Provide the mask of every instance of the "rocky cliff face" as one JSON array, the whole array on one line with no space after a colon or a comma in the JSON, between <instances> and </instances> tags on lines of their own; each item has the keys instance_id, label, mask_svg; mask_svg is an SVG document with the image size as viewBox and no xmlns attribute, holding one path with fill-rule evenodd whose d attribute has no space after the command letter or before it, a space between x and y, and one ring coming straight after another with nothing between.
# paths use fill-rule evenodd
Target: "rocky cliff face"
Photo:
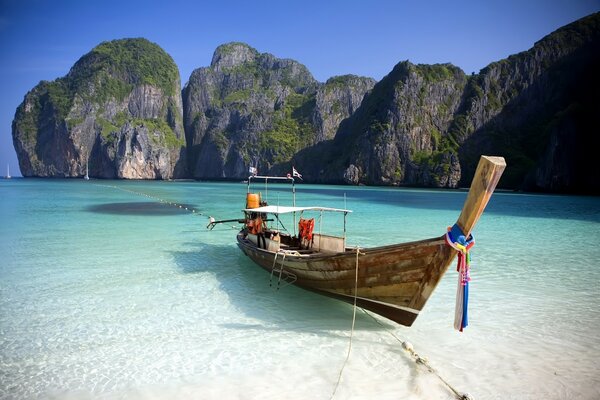
<instances>
[{"instance_id":1,"label":"rocky cliff face","mask_svg":"<svg viewBox=\"0 0 600 400\"><path fill-rule=\"evenodd\" d=\"M318 87L315 100L316 104L312 117L312 121L316 131L314 144L318 143L324 140L333 139L338 128L341 122L352 115L358 108L362 102L365 95L372 89L376 82L374 79L352 75L346 75L329 78L326 83Z\"/></svg>"},{"instance_id":2,"label":"rocky cliff face","mask_svg":"<svg viewBox=\"0 0 600 400\"><path fill-rule=\"evenodd\" d=\"M459 105L466 81L464 73L458 68L448 64L440 65L415 65L406 61L400 63L369 92L360 106L352 116L341 123L334 139L330 145L331 151L327 151L328 144L321 144L298 155L295 161L301 166L309 178L324 182L337 182L393 185L406 184L445 187L454 187L460 178L460 167L457 157L452 155L443 136L452 122L453 116ZM327 168L310 162L313 158L323 159L323 153L329 161Z\"/></svg>"},{"instance_id":3,"label":"rocky cliff face","mask_svg":"<svg viewBox=\"0 0 600 400\"><path fill-rule=\"evenodd\" d=\"M42 82L26 95L22 104L18 107L13 124L13 141L18 154L21 171L24 176L59 177L79 177L85 175L87 163L91 177L138 179L165 179L185 175L185 166L180 162L183 156L184 140L179 73L171 57L156 45L144 39L125 39L102 43L80 59L65 77L52 82Z\"/></svg>"},{"instance_id":4,"label":"rocky cliff face","mask_svg":"<svg viewBox=\"0 0 600 400\"><path fill-rule=\"evenodd\" d=\"M248 176L248 166L254 166L264 173L275 164L286 160L305 143L311 143L314 134L307 125L308 110L311 106L310 100L314 93L317 83L305 67L295 61L276 58L269 54L260 54L254 49L242 43L229 43L216 49L210 67L200 68L194 71L183 91L184 117L189 154L189 169L195 178L240 178Z\"/></svg>"},{"instance_id":5,"label":"rocky cliff face","mask_svg":"<svg viewBox=\"0 0 600 400\"><path fill-rule=\"evenodd\" d=\"M529 190L584 192L600 192L600 169L592 162L596 157L594 153L600 143L598 136L592 134L589 127L594 126L597 112L600 108L600 100L596 94L600 88L600 79L597 72L600 68L600 12L568 25L542 39L531 49L490 65L473 78L461 110L461 128L457 137L462 145L459 152L464 171L463 184L472 176L479 153L492 151L506 156L509 167L502 182L507 187Z\"/></svg>"},{"instance_id":6,"label":"rocky cliff face","mask_svg":"<svg viewBox=\"0 0 600 400\"><path fill-rule=\"evenodd\" d=\"M338 122L351 114L374 83L373 79L354 77L342 77L320 85L304 66L293 60L279 59L270 54L260 53L244 43L229 43L216 49L210 67L195 69L183 91L184 116L186 135L189 152L189 168L194 178L246 178L250 166L257 167L261 173L289 170L289 161L297 151L332 136Z\"/></svg>"},{"instance_id":7,"label":"rocky cliff face","mask_svg":"<svg viewBox=\"0 0 600 400\"><path fill-rule=\"evenodd\" d=\"M402 61L381 81L350 75L335 77L319 84L301 63L260 52L243 43L230 43L217 47L210 66L194 70L180 97L178 71L171 58L157 46L143 39L129 39L103 43L79 60L65 78L41 83L26 95L13 120L13 140L24 176L83 176L87 162L93 177L161 179L175 177L245 179L249 166L258 167L260 174L286 174L293 163L309 182L446 187L468 186L480 154L505 156L509 165L500 182L500 187L531 190L600 193L600 170L594 162L600 139L593 129L600 102L600 12L568 25L540 40L529 50L488 65L479 74L468 76L452 64L418 65Z\"/></svg>"},{"instance_id":8,"label":"rocky cliff face","mask_svg":"<svg viewBox=\"0 0 600 400\"><path fill-rule=\"evenodd\" d=\"M553 33L536 43L532 49L491 64L476 75L468 77L459 69L450 65L414 65L408 62L401 63L371 90L355 113L340 125L333 140L320 143L297 154L293 162L303 170L307 179L323 182L336 182L396 185L401 184L443 187L468 186L480 154L503 155L509 165L500 184L504 187L530 190L600 192L600 169L591 161L600 139L585 127L594 125L594 115L600 108L600 102L595 94L600 88L600 13L582 19ZM316 167L313 159L322 160Z\"/></svg>"}]
</instances>

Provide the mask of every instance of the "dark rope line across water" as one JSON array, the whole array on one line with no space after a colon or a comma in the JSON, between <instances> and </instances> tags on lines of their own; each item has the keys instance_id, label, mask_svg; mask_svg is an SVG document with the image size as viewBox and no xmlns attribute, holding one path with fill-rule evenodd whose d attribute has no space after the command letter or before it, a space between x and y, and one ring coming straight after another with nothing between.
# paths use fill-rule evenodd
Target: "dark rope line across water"
<instances>
[{"instance_id":1,"label":"dark rope line across water","mask_svg":"<svg viewBox=\"0 0 600 400\"><path fill-rule=\"evenodd\" d=\"M196 208L163 199L156 196L150 195L145 193L119 187L118 186L102 184L94 184L95 186L113 189L148 198L154 200L158 201L160 203L178 208L182 210L188 211L194 215L201 216L208 218L212 218ZM227 225L233 229L240 230L239 226Z\"/></svg>"}]
</instances>

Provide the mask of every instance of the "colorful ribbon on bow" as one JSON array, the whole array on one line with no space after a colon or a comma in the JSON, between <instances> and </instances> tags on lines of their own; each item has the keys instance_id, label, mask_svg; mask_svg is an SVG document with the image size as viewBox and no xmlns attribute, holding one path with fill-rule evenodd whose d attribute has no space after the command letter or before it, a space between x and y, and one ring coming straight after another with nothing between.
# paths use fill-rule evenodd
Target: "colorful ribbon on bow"
<instances>
[{"instance_id":1,"label":"colorful ribbon on bow","mask_svg":"<svg viewBox=\"0 0 600 400\"><path fill-rule=\"evenodd\" d=\"M456 224L449 228L445 236L446 243L458 252L458 261L457 265L458 277L458 282L456 299L454 328L461 332L468 324L468 302L470 274L470 255L469 250L474 246L475 242L472 235L466 238L460 227Z\"/></svg>"}]
</instances>

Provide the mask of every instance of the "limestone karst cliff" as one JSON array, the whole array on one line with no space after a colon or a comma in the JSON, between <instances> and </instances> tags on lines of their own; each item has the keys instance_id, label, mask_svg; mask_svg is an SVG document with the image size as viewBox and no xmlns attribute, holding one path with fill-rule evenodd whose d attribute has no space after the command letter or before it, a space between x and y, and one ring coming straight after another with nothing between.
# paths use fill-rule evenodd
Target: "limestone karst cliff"
<instances>
[{"instance_id":1,"label":"limestone karst cliff","mask_svg":"<svg viewBox=\"0 0 600 400\"><path fill-rule=\"evenodd\" d=\"M247 175L248 168L252 166L264 173L274 170L284 170L294 154L306 147L332 137L340 121L352 114L361 102L364 95L374 84L374 79L349 76L332 78L324 84L318 83L305 66L293 60L277 58L271 54L261 53L244 43L230 43L217 47L210 66L196 69L183 90L184 119L189 155L189 169L194 178L241 178Z\"/></svg>"},{"instance_id":2,"label":"limestone karst cliff","mask_svg":"<svg viewBox=\"0 0 600 400\"><path fill-rule=\"evenodd\" d=\"M88 165L90 176L99 178L166 179L185 175L185 159L179 72L171 57L158 46L144 39L124 39L101 43L77 62L66 76L51 82L43 81L28 93L16 112L13 124L13 141L18 155L21 171L24 176L55 177L78 177L84 175Z\"/></svg>"},{"instance_id":3,"label":"limestone karst cliff","mask_svg":"<svg viewBox=\"0 0 600 400\"><path fill-rule=\"evenodd\" d=\"M331 143L323 143L299 153L294 161L304 170L308 178L323 182L337 182L394 185L404 184L443 187L455 187L460 177L460 168L457 157L453 154L444 136L459 105L466 81L464 73L458 68L451 65L414 65L409 62L401 62L369 92L356 112L341 123L335 136ZM320 159L321 163L311 163L315 159Z\"/></svg>"},{"instance_id":4,"label":"limestone karst cliff","mask_svg":"<svg viewBox=\"0 0 600 400\"><path fill-rule=\"evenodd\" d=\"M293 162L304 171L306 179L318 182L338 182L393 185L411 185L441 187L468 186L480 154L502 155L506 158L508 167L500 183L500 187L528 190L595 193L600 192L600 169L594 161L600 138L595 133L595 116L600 108L600 101L597 95L600 85L600 14L596 13L566 26L538 41L531 49L491 64L477 73L467 77L461 70L451 65L415 65L409 62L401 62L371 90L354 114L341 123L334 138L297 153Z\"/></svg>"},{"instance_id":5,"label":"limestone karst cliff","mask_svg":"<svg viewBox=\"0 0 600 400\"><path fill-rule=\"evenodd\" d=\"M78 177L84 174L87 163L92 176L107 178L165 179L170 178L223 179L244 179L250 167L257 167L261 174L286 174L294 164L307 182L438 187L451 188L468 185L480 154L505 156L508 166L499 185L503 188L557 192L600 193L600 169L594 162L600 139L594 127L600 104L600 12L566 25L538 41L532 48L486 66L477 74L468 75L452 64L427 65L401 61L381 81L350 75L332 77L323 83L316 81L305 66L294 60L278 58L238 42L219 45L209 66L195 69L181 91L178 70L170 56L156 45L144 39L126 39L103 43L81 58L65 77L49 82L43 81L30 91L17 109L13 123L13 140L24 176Z\"/></svg>"},{"instance_id":6,"label":"limestone karst cliff","mask_svg":"<svg viewBox=\"0 0 600 400\"><path fill-rule=\"evenodd\" d=\"M459 151L464 183L473 174L478 154L491 151L505 155L511 168L506 171L503 183L504 187L557 192L600 193L600 168L595 161L595 151L600 145L600 138L595 127L600 100L597 94L600 88L600 14L596 13L561 28L537 42L531 49L491 64L470 80L461 109L457 139L461 145Z\"/></svg>"}]
</instances>

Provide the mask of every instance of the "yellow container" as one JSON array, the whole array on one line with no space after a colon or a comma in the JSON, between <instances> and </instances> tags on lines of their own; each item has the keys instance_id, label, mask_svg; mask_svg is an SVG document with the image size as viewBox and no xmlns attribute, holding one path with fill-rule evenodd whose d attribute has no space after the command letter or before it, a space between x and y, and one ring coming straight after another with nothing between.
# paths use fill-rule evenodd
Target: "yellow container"
<instances>
[{"instance_id":1,"label":"yellow container","mask_svg":"<svg viewBox=\"0 0 600 400\"><path fill-rule=\"evenodd\" d=\"M246 208L249 209L254 208L258 208L260 204L260 194L256 193L248 193L247 195Z\"/></svg>"}]
</instances>

